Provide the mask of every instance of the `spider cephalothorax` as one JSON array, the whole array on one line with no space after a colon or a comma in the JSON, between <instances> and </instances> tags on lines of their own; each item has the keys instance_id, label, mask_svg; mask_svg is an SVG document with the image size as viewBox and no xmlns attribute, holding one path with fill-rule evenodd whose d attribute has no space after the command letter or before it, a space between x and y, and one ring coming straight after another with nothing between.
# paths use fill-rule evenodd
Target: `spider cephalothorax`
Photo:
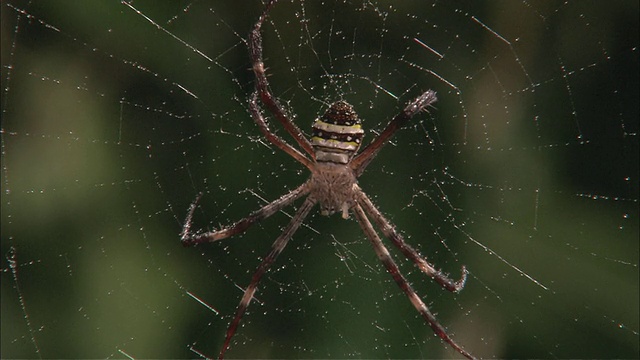
<instances>
[{"instance_id":1,"label":"spider cephalothorax","mask_svg":"<svg viewBox=\"0 0 640 360\"><path fill-rule=\"evenodd\" d=\"M354 191L357 183L355 175L352 169L345 165L328 162L324 163L319 162L313 171L309 183L309 196L313 196L318 201L322 215L330 215L337 211L341 211L344 219L348 218L348 212L354 204Z\"/></svg>"},{"instance_id":2,"label":"spider cephalothorax","mask_svg":"<svg viewBox=\"0 0 640 360\"><path fill-rule=\"evenodd\" d=\"M345 219L352 213L372 245L377 256L416 309L438 336L467 358L474 358L455 342L447 333L403 276L369 219L373 219L379 230L410 260L425 274L449 291L458 292L463 288L468 273L463 265L461 280L454 281L435 268L406 242L357 184L357 179L393 134L416 114L424 110L437 100L435 92L428 90L413 100L389 122L387 126L372 142L359 152L364 133L359 119L352 106L343 100L333 103L325 113L312 124L312 139L309 141L287 115L269 89L262 57L262 46L261 29L269 10L277 0L270 0L250 34L247 42L256 80L256 89L249 100L249 109L254 120L265 137L274 145L281 149L310 170L312 176L305 183L232 225L216 231L196 234L191 233L192 219L199 197L191 204L180 238L185 246L221 240L246 231L251 225L274 214L303 196L308 195L283 232L275 241L270 252L259 265L243 295L234 318L229 326L219 356L223 357L240 322L256 291L260 279L284 248L316 203L320 206L321 215L329 215L339 211ZM306 155L289 144L270 130L260 108L259 99L304 151Z\"/></svg>"}]
</instances>

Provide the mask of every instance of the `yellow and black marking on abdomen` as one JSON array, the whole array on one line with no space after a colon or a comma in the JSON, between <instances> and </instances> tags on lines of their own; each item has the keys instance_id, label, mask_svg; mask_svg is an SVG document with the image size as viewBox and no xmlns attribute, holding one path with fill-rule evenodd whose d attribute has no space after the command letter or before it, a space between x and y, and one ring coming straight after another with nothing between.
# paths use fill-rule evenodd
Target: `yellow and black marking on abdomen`
<instances>
[{"instance_id":1,"label":"yellow and black marking on abdomen","mask_svg":"<svg viewBox=\"0 0 640 360\"><path fill-rule=\"evenodd\" d=\"M361 122L351 105L346 102L341 100L333 103L325 113L313 123L311 143L315 151L316 161L321 162L329 162L339 164L347 164L356 152L360 146L364 133L361 127Z\"/></svg>"}]
</instances>

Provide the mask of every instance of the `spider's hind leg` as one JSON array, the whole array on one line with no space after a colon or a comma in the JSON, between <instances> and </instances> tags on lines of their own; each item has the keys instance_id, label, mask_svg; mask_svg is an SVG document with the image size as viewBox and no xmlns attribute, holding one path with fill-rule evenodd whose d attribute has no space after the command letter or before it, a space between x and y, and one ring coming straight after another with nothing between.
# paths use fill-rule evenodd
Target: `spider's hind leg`
<instances>
[{"instance_id":1,"label":"spider's hind leg","mask_svg":"<svg viewBox=\"0 0 640 360\"><path fill-rule=\"evenodd\" d=\"M293 123L269 88L269 84L265 72L265 68L263 58L263 52L261 28L271 8L276 2L276 0L270 0L266 5L262 14L259 19L255 24L247 40L247 44L252 62L252 68L254 73L256 84L256 90L262 102L269 111L274 114L275 118L280 122L285 129L295 140L302 149L313 158L315 155L310 142L304 135L297 125ZM282 145L274 144L281 148ZM308 163L303 162L306 166Z\"/></svg>"},{"instance_id":2,"label":"spider's hind leg","mask_svg":"<svg viewBox=\"0 0 640 360\"><path fill-rule=\"evenodd\" d=\"M388 124L384 130L353 159L350 165L359 177L368 165L376 156L381 149L395 133L399 129L403 126L414 116L418 113L425 110L438 100L435 91L428 90L407 104L405 108L396 115Z\"/></svg>"}]
</instances>

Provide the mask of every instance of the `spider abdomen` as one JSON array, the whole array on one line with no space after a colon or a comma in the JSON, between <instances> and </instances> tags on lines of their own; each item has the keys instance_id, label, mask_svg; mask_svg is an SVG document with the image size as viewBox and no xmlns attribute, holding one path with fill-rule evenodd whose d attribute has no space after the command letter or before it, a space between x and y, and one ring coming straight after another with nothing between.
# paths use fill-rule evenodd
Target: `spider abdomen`
<instances>
[{"instance_id":1,"label":"spider abdomen","mask_svg":"<svg viewBox=\"0 0 640 360\"><path fill-rule=\"evenodd\" d=\"M328 109L319 119L315 120L312 126L312 134L311 143L315 151L315 157L317 162L328 162L336 164L347 164L356 152L360 146L364 133L361 127L361 122L351 105L346 102L341 100L334 103Z\"/></svg>"}]
</instances>

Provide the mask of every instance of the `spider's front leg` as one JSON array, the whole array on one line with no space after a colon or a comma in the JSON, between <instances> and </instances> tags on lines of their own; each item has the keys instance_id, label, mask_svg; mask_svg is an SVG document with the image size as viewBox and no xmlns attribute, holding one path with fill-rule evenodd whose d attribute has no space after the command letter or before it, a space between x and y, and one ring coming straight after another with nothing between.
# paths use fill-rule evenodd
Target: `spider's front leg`
<instances>
[{"instance_id":1,"label":"spider's front leg","mask_svg":"<svg viewBox=\"0 0 640 360\"><path fill-rule=\"evenodd\" d=\"M239 324L255 293L260 280L269 267L283 250L292 236L302 223L311 209L316 204L316 200L309 196L298 210L283 232L276 240L273 244L271 250L258 267L253 275L250 283L245 290L245 292L238 306L235 317L230 324L227 331L224 343L219 354L219 359L223 359L225 353L229 347L231 340L235 333Z\"/></svg>"},{"instance_id":2,"label":"spider's front leg","mask_svg":"<svg viewBox=\"0 0 640 360\"><path fill-rule=\"evenodd\" d=\"M309 188L308 183L305 183L276 200L266 205L230 226L216 231L199 234L194 234L191 232L192 220L196 207L201 195L200 193L190 207L181 234L181 240L184 246L189 246L205 242L212 242L224 239L243 232L247 230L253 224L267 218L291 204L297 199L309 192Z\"/></svg>"},{"instance_id":3,"label":"spider's front leg","mask_svg":"<svg viewBox=\"0 0 640 360\"><path fill-rule=\"evenodd\" d=\"M400 272L399 268L392 258L388 250L383 244L360 204L356 203L352 208L356 218L367 237L371 243L378 257L397 284L407 296L412 304L430 326L436 335L446 342L458 352L465 357L469 359L475 359L475 357L465 350L452 339L441 324L437 320L433 314L416 293Z\"/></svg>"},{"instance_id":4,"label":"spider's front leg","mask_svg":"<svg viewBox=\"0 0 640 360\"><path fill-rule=\"evenodd\" d=\"M394 226L389 221L377 208L363 191L358 187L356 191L357 202L361 205L369 216L371 216L378 227L387 238L391 240L394 245L424 273L433 279L444 288L452 292L460 292L466 283L468 272L463 264L461 270L462 274L460 279L456 281L451 279L438 270L423 258L415 249L405 242L401 235L396 231Z\"/></svg>"}]
</instances>

